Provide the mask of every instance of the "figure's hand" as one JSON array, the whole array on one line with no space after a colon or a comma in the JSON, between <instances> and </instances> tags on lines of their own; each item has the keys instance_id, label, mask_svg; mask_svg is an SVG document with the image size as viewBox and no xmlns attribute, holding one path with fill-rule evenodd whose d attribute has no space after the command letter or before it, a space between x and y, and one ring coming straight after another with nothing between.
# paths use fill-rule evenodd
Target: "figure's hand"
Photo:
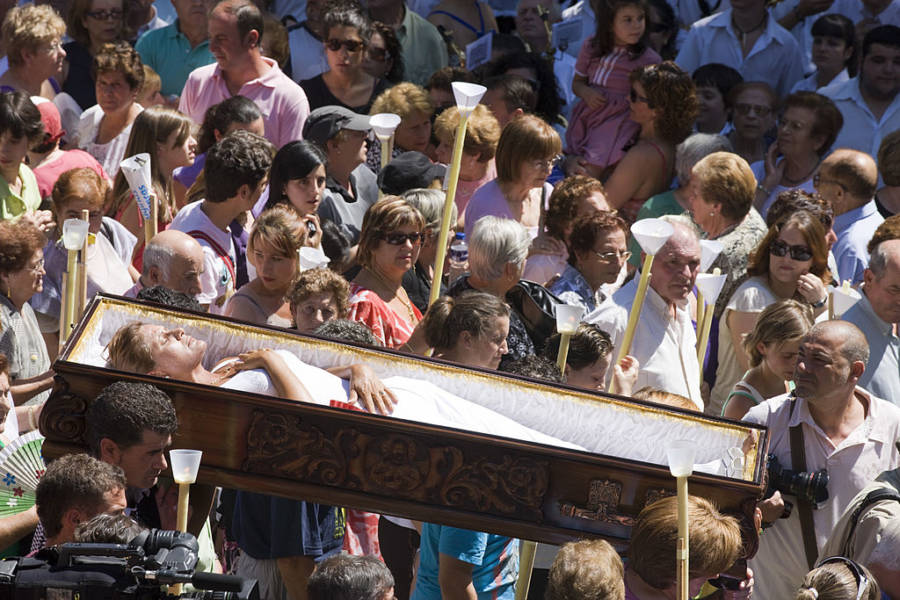
<instances>
[{"instance_id":1,"label":"figure's hand","mask_svg":"<svg viewBox=\"0 0 900 600\"><path fill-rule=\"evenodd\" d=\"M397 399L392 391L386 387L371 368L363 364L355 364L350 367L350 382L349 402L354 404L358 400L362 403L367 412L387 415L392 412Z\"/></svg>"},{"instance_id":2,"label":"figure's hand","mask_svg":"<svg viewBox=\"0 0 900 600\"><path fill-rule=\"evenodd\" d=\"M603 92L585 85L581 92L581 99L587 104L589 108L596 110L602 108L607 102L606 96Z\"/></svg>"},{"instance_id":3,"label":"figure's hand","mask_svg":"<svg viewBox=\"0 0 900 600\"><path fill-rule=\"evenodd\" d=\"M780 184L784 174L785 162L778 163L777 159L779 150L777 141L770 145L765 155L764 162L765 174L763 182L763 186L769 190L773 190L776 186Z\"/></svg>"},{"instance_id":4,"label":"figure's hand","mask_svg":"<svg viewBox=\"0 0 900 600\"><path fill-rule=\"evenodd\" d=\"M563 165L563 170L567 176L582 175L588 175L587 168L587 161L582 157L575 155L567 155Z\"/></svg>"},{"instance_id":5,"label":"figure's hand","mask_svg":"<svg viewBox=\"0 0 900 600\"><path fill-rule=\"evenodd\" d=\"M785 508L784 500L780 492L776 490L771 497L760 501L757 505L762 514L762 519L763 523L773 523L784 514Z\"/></svg>"},{"instance_id":6,"label":"figure's hand","mask_svg":"<svg viewBox=\"0 0 900 600\"><path fill-rule=\"evenodd\" d=\"M246 353L242 353L234 360L217 368L214 373L231 376L240 371L249 370L257 368L268 368L273 360L283 360L272 349L258 349Z\"/></svg>"},{"instance_id":7,"label":"figure's hand","mask_svg":"<svg viewBox=\"0 0 900 600\"><path fill-rule=\"evenodd\" d=\"M307 230L311 229L308 224L312 224L315 231L315 233L308 234L305 246L309 247L318 248L320 245L322 238L322 229L319 217L317 214L313 213L305 216L303 220L307 225Z\"/></svg>"},{"instance_id":8,"label":"figure's hand","mask_svg":"<svg viewBox=\"0 0 900 600\"><path fill-rule=\"evenodd\" d=\"M45 232L56 226L56 225L52 212L45 210L36 210L25 213L20 217L23 221L28 222L37 227L40 231ZM62 223L60 223L60 227L62 227Z\"/></svg>"},{"instance_id":9,"label":"figure's hand","mask_svg":"<svg viewBox=\"0 0 900 600\"><path fill-rule=\"evenodd\" d=\"M723 598L726 600L746 600L752 596L754 580L752 571L748 566L745 579L740 582L738 590L723 589Z\"/></svg>"},{"instance_id":10,"label":"figure's hand","mask_svg":"<svg viewBox=\"0 0 900 600\"><path fill-rule=\"evenodd\" d=\"M823 299L827 299L827 291L825 285L819 277L812 273L806 273L798 277L797 290L806 301L812 304L819 302Z\"/></svg>"},{"instance_id":11,"label":"figure's hand","mask_svg":"<svg viewBox=\"0 0 900 600\"><path fill-rule=\"evenodd\" d=\"M561 241L553 237L546 233L542 232L537 237L533 239L529 251L529 256L538 255L565 255L567 251L566 245Z\"/></svg>"},{"instance_id":12,"label":"figure's hand","mask_svg":"<svg viewBox=\"0 0 900 600\"><path fill-rule=\"evenodd\" d=\"M630 355L625 355L617 364L613 366L613 379L615 382L615 386L618 393L627 396L631 396L639 374L640 363L636 358Z\"/></svg>"}]
</instances>

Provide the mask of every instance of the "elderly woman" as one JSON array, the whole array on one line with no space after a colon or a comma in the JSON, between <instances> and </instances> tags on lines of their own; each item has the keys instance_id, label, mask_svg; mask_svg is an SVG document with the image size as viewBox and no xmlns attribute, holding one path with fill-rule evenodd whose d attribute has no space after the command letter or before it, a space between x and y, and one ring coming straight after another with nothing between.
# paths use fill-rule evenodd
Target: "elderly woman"
<instances>
[{"instance_id":1,"label":"elderly woman","mask_svg":"<svg viewBox=\"0 0 900 600\"><path fill-rule=\"evenodd\" d=\"M350 287L343 277L326 268L316 268L303 271L295 280L286 297L294 320L294 328L301 333L312 334L324 323L337 319L345 319L349 311Z\"/></svg>"},{"instance_id":2,"label":"elderly woman","mask_svg":"<svg viewBox=\"0 0 900 600\"><path fill-rule=\"evenodd\" d=\"M67 70L63 90L71 96L84 111L97 103L97 95L95 87L96 69L92 66L97 55L105 44L113 43L125 39L124 27L130 2L123 0L72 0L66 20L71 41L63 46L67 56Z\"/></svg>"},{"instance_id":3,"label":"elderly woman","mask_svg":"<svg viewBox=\"0 0 900 600\"><path fill-rule=\"evenodd\" d=\"M247 245L247 259L255 269L256 277L239 289L228 301L225 307L225 315L252 323L288 328L292 326L292 311L285 297L298 271L299 251L306 241L307 227L296 211L286 205L280 205L263 212L255 222Z\"/></svg>"},{"instance_id":4,"label":"elderly woman","mask_svg":"<svg viewBox=\"0 0 900 600\"><path fill-rule=\"evenodd\" d=\"M843 116L831 99L813 92L796 92L784 99L776 141L770 145L764 160L751 165L758 184L754 205L763 217L780 192L789 189L797 188L813 193L813 178L822 159L834 142L843 124Z\"/></svg>"},{"instance_id":5,"label":"elderly woman","mask_svg":"<svg viewBox=\"0 0 900 600\"><path fill-rule=\"evenodd\" d=\"M510 309L503 300L489 293L468 291L456 297L440 297L428 310L423 321L428 346L434 348L437 357L460 364L494 370L498 367L502 358L508 353L507 342L510 320Z\"/></svg>"},{"instance_id":6,"label":"elderly woman","mask_svg":"<svg viewBox=\"0 0 900 600\"><path fill-rule=\"evenodd\" d=\"M313 78L305 80L300 83L306 94L311 109L329 105L339 105L360 113L368 113L374 99L389 86L384 79L374 77L363 68L363 61L370 35L370 25L366 16L361 10L348 7L340 7L324 12L323 25L325 54L329 69Z\"/></svg>"},{"instance_id":7,"label":"elderly woman","mask_svg":"<svg viewBox=\"0 0 900 600\"><path fill-rule=\"evenodd\" d=\"M38 211L42 201L35 175L24 162L28 149L43 137L43 127L40 113L25 92L18 91L0 93L0 149L2 156L0 163L0 219L10 219L25 215L44 230L52 226L52 217L48 211Z\"/></svg>"},{"instance_id":8,"label":"elderly woman","mask_svg":"<svg viewBox=\"0 0 900 600\"><path fill-rule=\"evenodd\" d=\"M404 82L396 85L380 94L372 104L369 114L392 113L401 116L401 122L395 131L392 159L405 151L416 151L424 153L430 141L432 123L431 119L435 110L428 93L424 88L409 82ZM381 150L379 142L369 146L366 164L377 173L381 167Z\"/></svg>"},{"instance_id":9,"label":"elderly woman","mask_svg":"<svg viewBox=\"0 0 900 600\"><path fill-rule=\"evenodd\" d=\"M494 158L501 133L501 128L497 120L486 106L479 103L467 120L465 137L455 198L455 202L459 215L463 219L467 204L477 189L497 176ZM438 143L435 153L438 161L450 165L452 152L460 117L458 108L454 106L446 109L436 118L434 125L434 133Z\"/></svg>"},{"instance_id":10,"label":"elderly woman","mask_svg":"<svg viewBox=\"0 0 900 600\"><path fill-rule=\"evenodd\" d=\"M29 221L22 219L17 221L0 221L0 353L5 354L9 360L9 375L12 398L17 406L26 402L30 405L42 404L49 395L53 382L50 360L35 314L27 300L43 289L44 261L43 255L44 235Z\"/></svg>"},{"instance_id":11,"label":"elderly woman","mask_svg":"<svg viewBox=\"0 0 900 600\"><path fill-rule=\"evenodd\" d=\"M137 52L124 41L113 44L106 44L99 48L93 62L92 72L96 78L97 104L90 107L82 114L72 145L88 152L99 161L108 175L113 176L117 173L129 139L133 122L143 108L136 100L137 94L143 82L143 67Z\"/></svg>"},{"instance_id":12,"label":"elderly woman","mask_svg":"<svg viewBox=\"0 0 900 600\"><path fill-rule=\"evenodd\" d=\"M357 261L363 267L352 281L349 318L363 323L369 327L384 347L399 348L407 345L417 325L422 318L422 314L411 301L402 284L404 274L415 265L425 236L425 222L420 212L399 196L386 196L370 208L364 217L357 254Z\"/></svg>"},{"instance_id":13,"label":"elderly woman","mask_svg":"<svg viewBox=\"0 0 900 600\"><path fill-rule=\"evenodd\" d=\"M2 34L9 62L9 70L0 75L0 91L22 90L30 96L40 96L52 100L60 89L55 79L59 78L66 54L61 45L61 39L65 35L66 27L62 19L51 6L27 4L11 8L3 21Z\"/></svg>"},{"instance_id":14,"label":"elderly woman","mask_svg":"<svg viewBox=\"0 0 900 600\"><path fill-rule=\"evenodd\" d=\"M582 306L586 314L594 309L610 295L609 287L604 291L603 287L612 285L617 281L623 268L631 253L627 248L627 224L613 212L600 212L577 219L568 237L569 263L558 280L551 284L549 289L567 304Z\"/></svg>"},{"instance_id":15,"label":"elderly woman","mask_svg":"<svg viewBox=\"0 0 900 600\"><path fill-rule=\"evenodd\" d=\"M817 315L823 314L828 296L826 287L832 280L827 264L828 254L825 229L816 217L805 211L796 211L771 227L752 254L747 269L748 278L731 295L720 318L717 373L707 410L708 414L720 414L725 399L750 366L748 357L743 348L743 339L755 326L761 310L779 300L793 298L811 305Z\"/></svg>"},{"instance_id":16,"label":"elderly woman","mask_svg":"<svg viewBox=\"0 0 900 600\"><path fill-rule=\"evenodd\" d=\"M770 142L769 133L775 123L775 112L778 106L778 98L774 90L766 82L743 82L734 86L729 93L729 104L732 109L733 130L727 135L734 148L734 152L751 164L763 160Z\"/></svg>"},{"instance_id":17,"label":"elderly woman","mask_svg":"<svg viewBox=\"0 0 900 600\"><path fill-rule=\"evenodd\" d=\"M427 310L433 278L435 262L438 248L438 240L445 196L444 191L432 189L413 189L403 194L403 198L420 212L425 220L424 230L425 238L422 243L416 263L403 277L403 286L410 299L423 314ZM451 222L456 222L457 218L456 208L454 205L451 209ZM442 283L441 288L442 296L446 290Z\"/></svg>"},{"instance_id":18,"label":"elderly woman","mask_svg":"<svg viewBox=\"0 0 900 600\"><path fill-rule=\"evenodd\" d=\"M530 115L525 115L511 122L504 128L499 140L496 157L497 178L485 184L475 192L466 208L465 229L467 237L471 237L474 224L487 215L510 219L522 224L533 238L538 236L542 210L554 188L546 181L561 152L562 146L561 139L554 129L541 118Z\"/></svg>"},{"instance_id":19,"label":"elderly woman","mask_svg":"<svg viewBox=\"0 0 900 600\"><path fill-rule=\"evenodd\" d=\"M457 279L449 291L449 295L454 297L470 289L489 293L501 299L520 281L531 238L526 229L520 224L512 220L491 216L485 216L472 227L472 235L468 237L470 274ZM511 311L509 333L507 337L508 352L501 361L500 371L506 364L535 353L534 344L529 336L524 320L515 311Z\"/></svg>"},{"instance_id":20,"label":"elderly woman","mask_svg":"<svg viewBox=\"0 0 900 600\"><path fill-rule=\"evenodd\" d=\"M645 66L631 72L630 116L641 128L636 142L626 153L605 183L607 200L612 207L620 210L621 216L628 222L634 222L639 210L647 199L668 189L674 172L675 148L690 134L698 109L694 86L690 76L674 63L669 61L656 65Z\"/></svg>"},{"instance_id":21,"label":"elderly woman","mask_svg":"<svg viewBox=\"0 0 900 600\"><path fill-rule=\"evenodd\" d=\"M558 183L550 196L544 220L545 230L533 243L522 278L545 285L564 273L571 257L567 247L575 221L580 218L611 210L605 198L603 185L596 179L583 175L576 175L567 178Z\"/></svg>"},{"instance_id":22,"label":"elderly woman","mask_svg":"<svg viewBox=\"0 0 900 600\"><path fill-rule=\"evenodd\" d=\"M702 159L693 167L688 191L693 219L700 229L704 238L720 242L724 247L711 267L719 267L727 279L718 299L714 315L720 317L726 302L745 274L748 257L766 234L767 228L762 218L752 206L756 185L756 181L748 163L738 155L727 152L715 152Z\"/></svg>"}]
</instances>

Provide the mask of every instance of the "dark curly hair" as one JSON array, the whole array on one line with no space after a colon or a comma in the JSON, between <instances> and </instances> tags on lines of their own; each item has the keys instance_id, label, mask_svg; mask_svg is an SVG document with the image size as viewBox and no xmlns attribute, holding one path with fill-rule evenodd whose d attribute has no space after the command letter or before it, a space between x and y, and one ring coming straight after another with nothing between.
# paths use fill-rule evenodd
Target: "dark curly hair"
<instances>
[{"instance_id":1,"label":"dark curly hair","mask_svg":"<svg viewBox=\"0 0 900 600\"><path fill-rule=\"evenodd\" d=\"M558 183L550 196L545 218L545 225L550 236L560 240L565 240L565 231L577 216L580 203L583 199L596 192L604 195L604 185L597 179L584 175L575 175L566 178Z\"/></svg>"},{"instance_id":2,"label":"dark curly hair","mask_svg":"<svg viewBox=\"0 0 900 600\"><path fill-rule=\"evenodd\" d=\"M87 440L94 454L99 456L101 439L111 439L121 449L129 448L142 442L144 432L148 430L160 435L173 435L177 429L177 419L175 410L168 395L151 384L118 381L104 388L87 409L85 419L87 430Z\"/></svg>"},{"instance_id":3,"label":"dark curly hair","mask_svg":"<svg viewBox=\"0 0 900 600\"><path fill-rule=\"evenodd\" d=\"M622 231L627 241L628 237L628 227L625 221L614 212L610 211L606 211L587 215L576 220L573 227L568 244L569 254L569 263L575 265L579 254L584 254L592 251L598 241L617 229Z\"/></svg>"},{"instance_id":4,"label":"dark curly hair","mask_svg":"<svg viewBox=\"0 0 900 600\"><path fill-rule=\"evenodd\" d=\"M39 111L25 92L13 91L0 93L0 134L9 132L13 138L18 139L25 137L31 142L37 142L44 132L41 116Z\"/></svg>"},{"instance_id":5,"label":"dark curly hair","mask_svg":"<svg viewBox=\"0 0 900 600\"><path fill-rule=\"evenodd\" d=\"M672 144L679 144L691 133L698 111L698 103L695 92L695 86L690 75L672 61L666 61L660 64L641 67L631 72L629 80L633 83L637 82L642 85L649 100L648 106L659 111L655 125L657 135Z\"/></svg>"},{"instance_id":6,"label":"dark curly hair","mask_svg":"<svg viewBox=\"0 0 900 600\"><path fill-rule=\"evenodd\" d=\"M800 189L791 189L780 192L766 214L766 225L770 228L797 211L807 211L818 219L827 232L833 225L834 214L831 202L817 193L810 193Z\"/></svg>"},{"instance_id":7,"label":"dark curly hair","mask_svg":"<svg viewBox=\"0 0 900 600\"><path fill-rule=\"evenodd\" d=\"M237 95L226 99L219 103L211 106L206 110L200 132L196 151L198 155L207 152L216 142L216 131L221 136L225 135L229 126L233 123L248 125L261 118L262 115L257 105L251 100L244 96Z\"/></svg>"},{"instance_id":8,"label":"dark curly hair","mask_svg":"<svg viewBox=\"0 0 900 600\"><path fill-rule=\"evenodd\" d=\"M94 58L91 68L92 76L96 82L98 73L111 72L118 72L123 75L131 90L135 91L140 89L144 81L144 70L140 57L131 45L123 41L104 44Z\"/></svg>"},{"instance_id":9,"label":"dark curly hair","mask_svg":"<svg viewBox=\"0 0 900 600\"><path fill-rule=\"evenodd\" d=\"M23 269L34 254L44 246L46 241L44 234L35 226L29 222L24 220L12 221L0 221L0 273L9 274Z\"/></svg>"},{"instance_id":10,"label":"dark curly hair","mask_svg":"<svg viewBox=\"0 0 900 600\"><path fill-rule=\"evenodd\" d=\"M208 151L203 173L206 187L206 200L214 203L223 202L234 196L243 185L248 185L253 191L257 188L270 169L275 148L265 138L244 130L237 130L230 133L223 138Z\"/></svg>"}]
</instances>

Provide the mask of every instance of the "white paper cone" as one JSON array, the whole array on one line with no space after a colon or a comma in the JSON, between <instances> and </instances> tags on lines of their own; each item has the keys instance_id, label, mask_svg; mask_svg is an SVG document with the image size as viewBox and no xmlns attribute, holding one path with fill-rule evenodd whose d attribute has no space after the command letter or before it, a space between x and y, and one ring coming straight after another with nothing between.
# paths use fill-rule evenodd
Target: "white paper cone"
<instances>
[{"instance_id":1,"label":"white paper cone","mask_svg":"<svg viewBox=\"0 0 900 600\"><path fill-rule=\"evenodd\" d=\"M842 289L844 288L836 288L832 291L833 301L833 305L834 315L839 318L860 300L861 296L859 292L852 288Z\"/></svg>"},{"instance_id":2,"label":"white paper cone","mask_svg":"<svg viewBox=\"0 0 900 600\"><path fill-rule=\"evenodd\" d=\"M152 194L151 158L148 153L142 153L122 160L120 164L120 168L127 181L136 201L142 217L146 220L151 218Z\"/></svg>"},{"instance_id":3,"label":"white paper cone","mask_svg":"<svg viewBox=\"0 0 900 600\"><path fill-rule=\"evenodd\" d=\"M300 271L303 271L316 268L325 267L329 264L330 260L319 248L303 247L298 250L299 256L299 263Z\"/></svg>"},{"instance_id":4,"label":"white paper cone","mask_svg":"<svg viewBox=\"0 0 900 600\"><path fill-rule=\"evenodd\" d=\"M711 305L715 303L727 279L727 274L715 274L699 273L696 278L695 283L696 287L702 295L704 301L707 305Z\"/></svg>"}]
</instances>

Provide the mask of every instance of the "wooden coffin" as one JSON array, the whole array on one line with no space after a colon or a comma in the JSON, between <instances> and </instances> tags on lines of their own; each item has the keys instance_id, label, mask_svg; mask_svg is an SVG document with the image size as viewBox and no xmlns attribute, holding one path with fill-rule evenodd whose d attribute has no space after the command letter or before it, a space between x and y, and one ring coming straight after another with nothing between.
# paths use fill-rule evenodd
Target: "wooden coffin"
<instances>
[{"instance_id":1,"label":"wooden coffin","mask_svg":"<svg viewBox=\"0 0 900 600\"><path fill-rule=\"evenodd\" d=\"M46 457L85 449L84 412L94 396L105 386L117 380L150 382L167 392L174 401L180 424L173 446L204 451L198 482L356 508L551 543L584 536L606 538L623 550L634 518L645 504L675 491L675 483L666 466L664 439L692 439L698 443L697 463L713 462L752 435L745 461L730 477L697 472L690 478L690 493L713 499L723 510L741 518L747 555L754 554L758 539L752 520L755 501L762 494L768 436L765 428L612 396L600 395L423 358L343 344L273 328L251 326L225 318L169 310L120 298L97 296L54 365L57 383L40 419ZM134 320L166 324L208 342L207 358L212 365L220 358L263 347L286 349L319 368L365 361L381 376L401 375L426 380L451 393L488 407L532 428L588 449L574 450L399 419L113 370L105 366L104 347L118 327Z\"/></svg>"}]
</instances>

